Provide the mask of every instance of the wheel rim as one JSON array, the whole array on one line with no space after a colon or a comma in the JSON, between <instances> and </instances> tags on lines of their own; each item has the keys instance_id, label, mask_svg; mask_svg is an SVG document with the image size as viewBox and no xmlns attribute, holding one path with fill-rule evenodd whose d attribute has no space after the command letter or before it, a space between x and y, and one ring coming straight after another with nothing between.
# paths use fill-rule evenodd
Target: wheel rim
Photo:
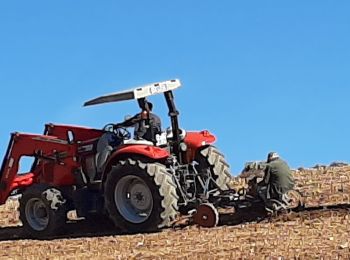
<instances>
[{"instance_id":1,"label":"wheel rim","mask_svg":"<svg viewBox=\"0 0 350 260\"><path fill-rule=\"evenodd\" d=\"M47 208L44 202L40 199L36 198L32 198L26 203L25 210L26 219L28 223L31 227L32 228L37 231L41 231L45 229L48 226L49 222L49 213Z\"/></svg>"},{"instance_id":2,"label":"wheel rim","mask_svg":"<svg viewBox=\"0 0 350 260\"><path fill-rule=\"evenodd\" d=\"M123 176L118 182L115 188L114 195L114 200L117 208L120 214L128 221L132 223L137 224L141 223L147 220L152 212L153 206L153 198L152 193L146 182L139 177L135 176Z\"/></svg>"}]
</instances>

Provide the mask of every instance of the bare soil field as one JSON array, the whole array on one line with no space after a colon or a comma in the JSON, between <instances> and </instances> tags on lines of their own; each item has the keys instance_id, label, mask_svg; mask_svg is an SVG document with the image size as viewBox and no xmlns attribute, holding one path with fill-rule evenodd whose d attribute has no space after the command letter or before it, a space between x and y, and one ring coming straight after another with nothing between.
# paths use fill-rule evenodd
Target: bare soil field
<instances>
[{"instance_id":1,"label":"bare soil field","mask_svg":"<svg viewBox=\"0 0 350 260\"><path fill-rule=\"evenodd\" d=\"M48 240L32 240L25 235L21 227L16 210L18 206L17 201L9 200L7 204L0 207L0 259L240 259L314 259L350 259L350 210L349 206L350 184L350 166L343 167L327 167L309 170L296 171L297 188L303 195L307 195L304 204L309 208L304 211L285 214L258 222L249 222L236 225L230 225L223 220L219 227L208 229L192 226L174 229L166 229L159 233L128 235L118 233L111 225L97 226L82 222L67 224L67 230L61 236ZM332 205L328 208L322 207Z\"/></svg>"}]
</instances>

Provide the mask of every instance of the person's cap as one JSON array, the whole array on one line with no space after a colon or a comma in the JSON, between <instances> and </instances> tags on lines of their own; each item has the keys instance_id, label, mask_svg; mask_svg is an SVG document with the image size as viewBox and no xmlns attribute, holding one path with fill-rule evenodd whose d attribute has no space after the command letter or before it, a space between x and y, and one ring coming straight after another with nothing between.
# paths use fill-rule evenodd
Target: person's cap
<instances>
[{"instance_id":1,"label":"person's cap","mask_svg":"<svg viewBox=\"0 0 350 260\"><path fill-rule=\"evenodd\" d=\"M279 157L278 153L274 152L271 152L268 154L267 161L275 160L273 159L278 159Z\"/></svg>"},{"instance_id":2,"label":"person's cap","mask_svg":"<svg viewBox=\"0 0 350 260\"><path fill-rule=\"evenodd\" d=\"M153 104L151 102L147 101L148 108L151 112L153 108Z\"/></svg>"}]
</instances>

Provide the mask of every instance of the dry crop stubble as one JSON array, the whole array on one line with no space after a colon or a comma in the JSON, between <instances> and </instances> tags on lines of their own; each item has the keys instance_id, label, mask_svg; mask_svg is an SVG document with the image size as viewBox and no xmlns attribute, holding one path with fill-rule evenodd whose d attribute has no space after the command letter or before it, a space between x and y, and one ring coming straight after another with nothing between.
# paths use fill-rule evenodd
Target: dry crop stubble
<instances>
[{"instance_id":1,"label":"dry crop stubble","mask_svg":"<svg viewBox=\"0 0 350 260\"><path fill-rule=\"evenodd\" d=\"M159 233L130 235L124 235L113 233L106 235L102 230L93 234L87 231L83 233L78 227L62 237L45 241L31 240L22 235L17 210L18 204L17 200L10 200L0 208L0 259L154 259L233 259L237 258L256 259L276 259L282 256L286 259L291 258L299 258L350 259L350 212L348 208L317 209L284 215L257 223L247 223L231 226L220 226L216 228L208 229L191 226L179 230L167 229ZM308 196L305 201L307 207L343 204L350 204L349 198L350 192L350 166L343 167L332 167L295 171L295 177L297 181L297 188L304 195ZM75 232L81 232L78 236Z\"/></svg>"}]
</instances>

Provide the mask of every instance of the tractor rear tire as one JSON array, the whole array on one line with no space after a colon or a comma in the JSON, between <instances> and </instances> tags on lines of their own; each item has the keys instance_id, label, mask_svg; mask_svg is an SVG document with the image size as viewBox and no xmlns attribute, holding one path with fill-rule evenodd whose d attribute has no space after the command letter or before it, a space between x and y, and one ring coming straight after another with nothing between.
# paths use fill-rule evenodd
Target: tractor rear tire
<instances>
[{"instance_id":1,"label":"tractor rear tire","mask_svg":"<svg viewBox=\"0 0 350 260\"><path fill-rule=\"evenodd\" d=\"M205 169L209 169L216 184L221 190L228 190L230 181L232 178L230 171L229 165L226 161L223 154L219 152L217 148L213 146L209 146L201 150L200 150L195 159L199 164L199 169L201 170Z\"/></svg>"},{"instance_id":2,"label":"tractor rear tire","mask_svg":"<svg viewBox=\"0 0 350 260\"><path fill-rule=\"evenodd\" d=\"M127 233L144 232L151 232L159 230L161 228L170 226L177 216L178 210L178 196L176 192L176 186L171 175L167 171L166 167L159 163L145 163L139 160L128 159L125 161L121 161L111 169L106 178L104 185L105 206L110 218L114 223L116 227Z\"/></svg>"},{"instance_id":3,"label":"tractor rear tire","mask_svg":"<svg viewBox=\"0 0 350 260\"><path fill-rule=\"evenodd\" d=\"M26 189L23 193L19 201L19 210L20 214L19 217L23 225L24 230L27 232L30 237L41 239L59 235L62 231L67 219L66 201L59 190L48 186L37 184L39 185L34 185Z\"/></svg>"}]
</instances>

